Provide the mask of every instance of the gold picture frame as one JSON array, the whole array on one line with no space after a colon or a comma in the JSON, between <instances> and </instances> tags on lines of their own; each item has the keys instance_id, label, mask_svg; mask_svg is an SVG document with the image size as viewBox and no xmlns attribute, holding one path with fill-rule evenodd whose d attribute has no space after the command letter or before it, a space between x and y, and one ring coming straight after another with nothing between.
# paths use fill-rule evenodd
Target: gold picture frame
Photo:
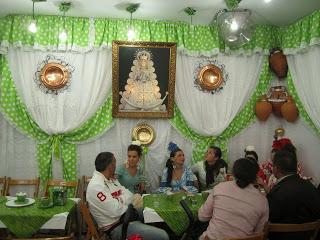
<instances>
[{"instance_id":1,"label":"gold picture frame","mask_svg":"<svg viewBox=\"0 0 320 240\"><path fill-rule=\"evenodd\" d=\"M156 42L147 42L113 41L112 46L112 84L113 102L112 111L113 117L132 118L168 118L173 117L174 107L175 80L176 68L176 43Z\"/></svg>"}]
</instances>

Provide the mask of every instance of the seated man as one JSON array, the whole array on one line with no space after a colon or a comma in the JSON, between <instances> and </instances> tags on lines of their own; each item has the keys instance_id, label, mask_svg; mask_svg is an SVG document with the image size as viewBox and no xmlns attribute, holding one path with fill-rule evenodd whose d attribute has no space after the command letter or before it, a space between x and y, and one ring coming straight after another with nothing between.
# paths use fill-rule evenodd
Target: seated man
<instances>
[{"instance_id":1,"label":"seated man","mask_svg":"<svg viewBox=\"0 0 320 240\"><path fill-rule=\"evenodd\" d=\"M86 198L89 204L89 208L91 213L97 222L100 229L104 231L111 231L111 238L114 240L120 239L121 237L122 224L120 222L120 217L127 211L129 203L132 203L135 196L127 189L120 184L114 177L116 165L116 160L113 154L109 152L102 152L96 157L95 164L96 172L95 170L91 180L87 188ZM169 238L167 234L164 230L143 224L137 221L129 223L127 234L129 236L133 234L140 234L144 240L149 240L153 239L160 240L168 240Z\"/></svg>"},{"instance_id":2,"label":"seated man","mask_svg":"<svg viewBox=\"0 0 320 240\"><path fill-rule=\"evenodd\" d=\"M269 214L269 221L272 223L304 223L314 221L320 218L320 197L315 187L310 182L299 177L297 173L297 159L294 154L286 151L279 151L274 155L273 170L274 174L277 179L277 181L275 185L267 196L269 204L270 213ZM295 233L269 233L269 239L273 240L279 239L284 240L288 239L292 240L299 239L299 240L308 239L308 234L302 233L301 234Z\"/></svg>"}]
</instances>

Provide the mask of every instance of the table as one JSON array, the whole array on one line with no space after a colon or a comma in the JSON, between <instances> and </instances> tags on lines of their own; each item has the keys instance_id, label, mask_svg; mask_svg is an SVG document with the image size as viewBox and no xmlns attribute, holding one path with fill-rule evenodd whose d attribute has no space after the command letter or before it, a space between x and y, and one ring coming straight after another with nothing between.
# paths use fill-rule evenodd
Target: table
<instances>
[{"instance_id":1,"label":"table","mask_svg":"<svg viewBox=\"0 0 320 240\"><path fill-rule=\"evenodd\" d=\"M76 202L70 199L67 200L67 204L64 206L55 206L51 208L43 209L38 208L40 200L36 198L36 202L32 205L24 207L16 208L9 208L5 206L7 199L4 197L0 197L0 227L8 228L11 233L18 237L30 237L34 234L41 229L64 229L67 219L69 212L76 206Z\"/></svg>"},{"instance_id":2,"label":"table","mask_svg":"<svg viewBox=\"0 0 320 240\"><path fill-rule=\"evenodd\" d=\"M145 222L159 222L164 221L172 230L175 234L180 235L185 231L188 225L188 219L187 215L181 206L179 202L184 198L186 199L189 207L195 216L196 216L199 208L205 201L208 195L197 194L193 196L188 196L184 193L178 193L173 195L159 194L152 194L144 196L143 200L145 209L144 214ZM154 202L159 201L159 206L155 207ZM193 204L191 204L191 199L193 199Z\"/></svg>"}]
</instances>

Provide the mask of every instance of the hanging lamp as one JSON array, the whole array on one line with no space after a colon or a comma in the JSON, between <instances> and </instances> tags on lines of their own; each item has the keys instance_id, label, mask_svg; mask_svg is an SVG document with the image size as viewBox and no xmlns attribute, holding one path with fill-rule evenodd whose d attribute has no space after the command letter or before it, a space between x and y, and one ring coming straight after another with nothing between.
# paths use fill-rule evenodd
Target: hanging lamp
<instances>
[{"instance_id":1,"label":"hanging lamp","mask_svg":"<svg viewBox=\"0 0 320 240\"><path fill-rule=\"evenodd\" d=\"M67 36L66 25L66 13L71 7L71 2L63 2L59 4L59 9L61 13L62 11L63 15L63 28L59 35L59 38L61 42L65 42L67 40L68 34Z\"/></svg>"},{"instance_id":2,"label":"hanging lamp","mask_svg":"<svg viewBox=\"0 0 320 240\"><path fill-rule=\"evenodd\" d=\"M38 2L44 2L47 0L31 0L32 2L32 19L28 27L28 30L32 33L38 32L37 31L37 27L35 17L35 3Z\"/></svg>"},{"instance_id":3,"label":"hanging lamp","mask_svg":"<svg viewBox=\"0 0 320 240\"><path fill-rule=\"evenodd\" d=\"M184 9L184 11L190 18L190 26L193 27L193 23L192 19L193 21L192 17L196 14L197 10L195 10L195 9L191 7L188 7Z\"/></svg>"},{"instance_id":4,"label":"hanging lamp","mask_svg":"<svg viewBox=\"0 0 320 240\"><path fill-rule=\"evenodd\" d=\"M129 41L131 41L135 39L136 35L135 31L132 25L132 14L139 8L140 4L130 4L126 9L126 11L130 13L130 24L127 35Z\"/></svg>"}]
</instances>

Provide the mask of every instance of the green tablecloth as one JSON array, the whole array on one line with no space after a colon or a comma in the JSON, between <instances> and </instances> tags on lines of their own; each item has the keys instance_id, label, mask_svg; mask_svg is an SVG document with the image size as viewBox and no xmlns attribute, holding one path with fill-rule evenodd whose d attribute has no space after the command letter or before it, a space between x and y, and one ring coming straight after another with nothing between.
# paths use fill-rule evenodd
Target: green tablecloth
<instances>
[{"instance_id":1,"label":"green tablecloth","mask_svg":"<svg viewBox=\"0 0 320 240\"><path fill-rule=\"evenodd\" d=\"M51 208L43 209L39 209L39 199L32 205L23 207L15 208L10 208L5 206L6 201L6 197L0 197L0 220L4 223L11 233L18 237L30 237L38 231L44 223L45 223L50 219L56 214L70 211L76 203L72 200L68 199L66 206L55 206Z\"/></svg>"},{"instance_id":2,"label":"green tablecloth","mask_svg":"<svg viewBox=\"0 0 320 240\"><path fill-rule=\"evenodd\" d=\"M195 217L197 214L197 212L200 207L205 201L207 195L203 196L200 194L195 195L191 197L187 196L183 193L179 193L168 196L164 194L154 194L148 195L143 198L144 202L144 207L148 207L154 209L156 212L165 222L177 235L181 235L186 229L189 223L187 215L181 206L179 202L184 198L186 198L189 207L192 211ZM154 207L154 201L157 199L159 202L159 207ZM192 205L191 198L195 199L194 200Z\"/></svg>"}]
</instances>

